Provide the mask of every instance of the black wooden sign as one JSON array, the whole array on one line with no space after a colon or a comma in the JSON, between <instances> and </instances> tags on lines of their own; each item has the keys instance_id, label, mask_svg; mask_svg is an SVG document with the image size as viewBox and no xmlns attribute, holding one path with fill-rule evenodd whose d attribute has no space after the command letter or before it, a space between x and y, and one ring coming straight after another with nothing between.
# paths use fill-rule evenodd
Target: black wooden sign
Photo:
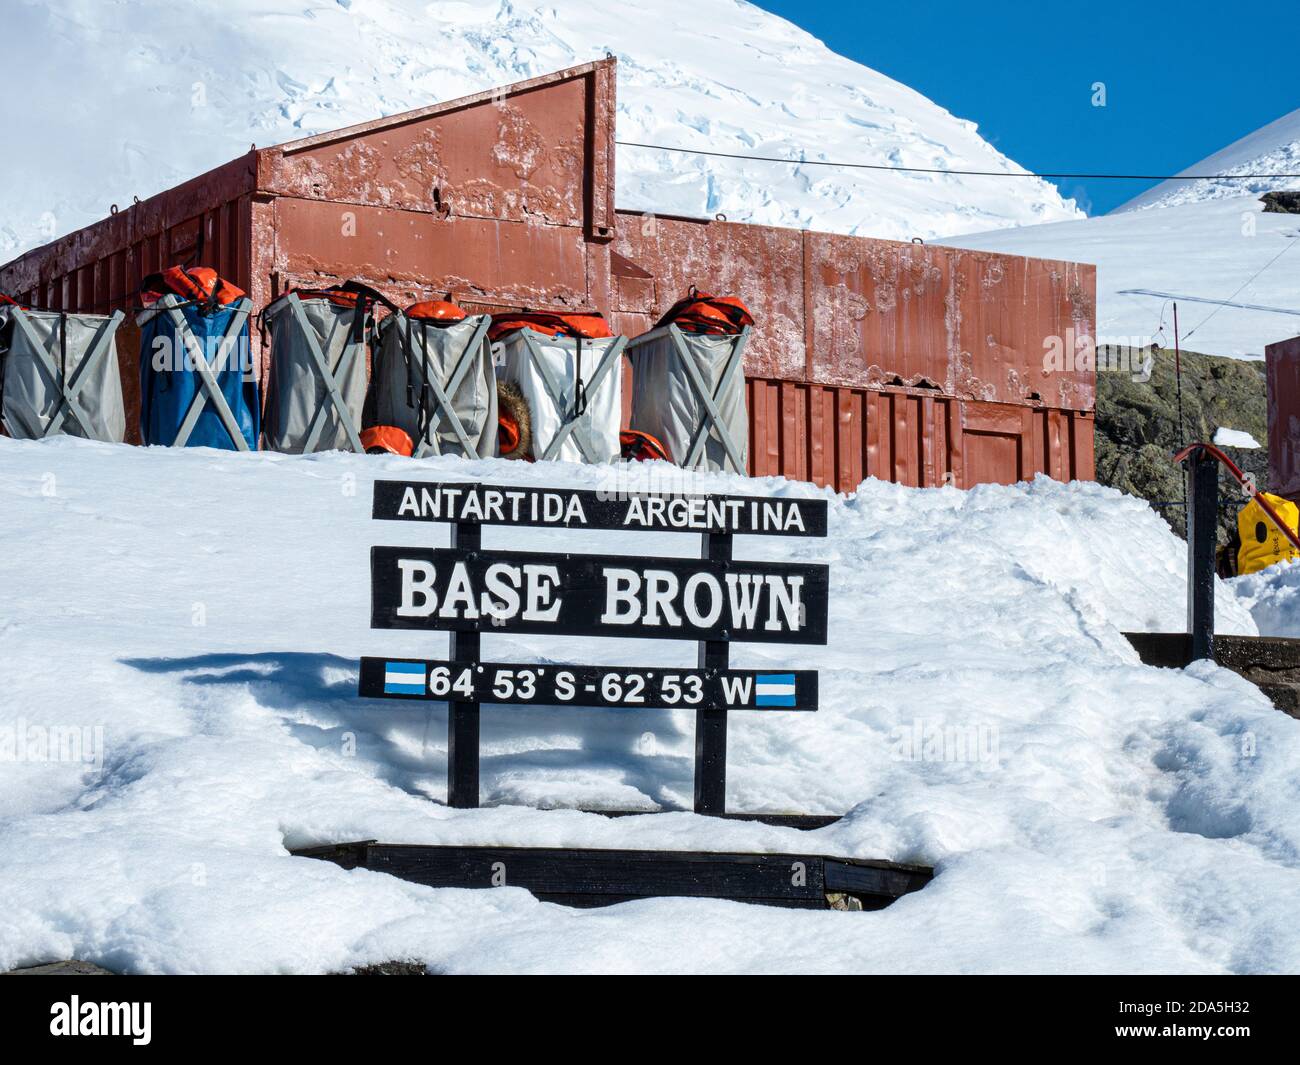
<instances>
[{"instance_id":1,"label":"black wooden sign","mask_svg":"<svg viewBox=\"0 0 1300 1065\"><path fill-rule=\"evenodd\" d=\"M654 668L619 666L581 666L528 663L461 662L368 657L361 660L360 695L376 698L447 701L457 700L510 705L587 706L623 709L674 709L780 711L811 711L816 709L818 672L783 669L732 669Z\"/></svg>"},{"instance_id":2,"label":"black wooden sign","mask_svg":"<svg viewBox=\"0 0 1300 1065\"><path fill-rule=\"evenodd\" d=\"M827 536L827 503L801 498L635 494L466 483L375 481L372 515L375 519L451 523L450 549L378 546L371 550L371 627L451 631L449 661L370 657L362 660L360 694L377 698L445 700L448 704L448 803L454 807L476 807L479 787L479 713L482 702L512 705L577 705L612 708L684 708L696 710L694 810L704 814L725 814L727 721L730 711L817 710L817 673L790 669L731 670L730 641L825 644L827 637L829 567L819 564L782 564L733 560L733 535ZM697 668L516 664L481 662L482 631L698 640ZM694 533L700 536L701 559L634 557L482 550L483 525Z\"/></svg>"},{"instance_id":3,"label":"black wooden sign","mask_svg":"<svg viewBox=\"0 0 1300 1065\"><path fill-rule=\"evenodd\" d=\"M380 546L371 549L372 628L447 630L818 644L826 642L828 567L820 564L791 564L481 550L435 549Z\"/></svg>"},{"instance_id":4,"label":"black wooden sign","mask_svg":"<svg viewBox=\"0 0 1300 1065\"><path fill-rule=\"evenodd\" d=\"M384 481L375 481L372 514L374 519L569 528L825 537L827 533L827 501L802 498L642 494L442 482Z\"/></svg>"}]
</instances>

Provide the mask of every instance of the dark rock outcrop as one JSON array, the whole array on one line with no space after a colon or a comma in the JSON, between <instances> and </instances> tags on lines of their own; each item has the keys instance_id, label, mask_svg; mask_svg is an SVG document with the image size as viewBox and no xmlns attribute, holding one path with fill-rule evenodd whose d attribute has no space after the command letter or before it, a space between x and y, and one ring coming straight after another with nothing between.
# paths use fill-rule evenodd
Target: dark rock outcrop
<instances>
[{"instance_id":1,"label":"dark rock outcrop","mask_svg":"<svg viewBox=\"0 0 1300 1065\"><path fill-rule=\"evenodd\" d=\"M1096 472L1098 481L1153 502L1179 536L1185 535L1183 476L1170 458L1184 444L1199 440L1210 441L1220 426L1248 432L1262 445L1268 441L1264 363L1185 352L1181 354L1182 414L1180 427L1178 378L1173 350L1157 349L1150 352L1149 372L1137 368L1137 360L1108 358L1105 349L1098 356L1096 428ZM1221 481L1220 543L1226 543L1240 505L1246 501L1226 472ZM1254 476L1259 487L1268 488L1267 448L1253 449L1223 448L1244 471ZM1122 362L1124 369L1107 368Z\"/></svg>"},{"instance_id":2,"label":"dark rock outcrop","mask_svg":"<svg viewBox=\"0 0 1300 1065\"><path fill-rule=\"evenodd\" d=\"M1281 213L1300 214L1300 190L1288 190L1284 191L1272 191L1262 194L1261 199L1265 213Z\"/></svg>"}]
</instances>

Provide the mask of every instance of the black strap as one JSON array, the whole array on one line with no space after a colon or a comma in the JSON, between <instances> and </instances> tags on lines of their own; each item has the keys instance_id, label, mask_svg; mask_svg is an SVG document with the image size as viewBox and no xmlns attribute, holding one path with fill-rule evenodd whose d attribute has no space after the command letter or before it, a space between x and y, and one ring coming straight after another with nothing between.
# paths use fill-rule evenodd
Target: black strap
<instances>
[{"instance_id":1,"label":"black strap","mask_svg":"<svg viewBox=\"0 0 1300 1065\"><path fill-rule=\"evenodd\" d=\"M411 346L411 324L409 320L405 320L405 327L401 333L401 349L407 372L406 406L412 410L416 407L415 393L414 358Z\"/></svg>"},{"instance_id":2,"label":"black strap","mask_svg":"<svg viewBox=\"0 0 1300 1065\"><path fill-rule=\"evenodd\" d=\"M586 413L588 404L586 385L582 373L582 338L579 334L576 338L576 375L573 405L568 420L574 420L581 417Z\"/></svg>"},{"instance_id":3,"label":"black strap","mask_svg":"<svg viewBox=\"0 0 1300 1065\"><path fill-rule=\"evenodd\" d=\"M344 281L339 287L341 290L367 297L370 301L384 306L392 312L396 313L399 309L395 304L376 289L363 283L352 280Z\"/></svg>"},{"instance_id":4,"label":"black strap","mask_svg":"<svg viewBox=\"0 0 1300 1065\"><path fill-rule=\"evenodd\" d=\"M420 403L418 419L417 423L420 441L424 441L427 436L429 425L429 378L428 333L426 329L421 328L421 370Z\"/></svg>"}]
</instances>

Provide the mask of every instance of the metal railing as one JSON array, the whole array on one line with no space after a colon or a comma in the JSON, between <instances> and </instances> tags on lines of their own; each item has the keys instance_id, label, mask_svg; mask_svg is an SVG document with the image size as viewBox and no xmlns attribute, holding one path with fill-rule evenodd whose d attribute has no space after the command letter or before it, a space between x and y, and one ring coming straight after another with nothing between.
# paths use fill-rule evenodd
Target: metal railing
<instances>
[{"instance_id":1,"label":"metal railing","mask_svg":"<svg viewBox=\"0 0 1300 1065\"><path fill-rule=\"evenodd\" d=\"M1223 451L1211 444L1197 441L1173 456L1173 461L1183 466L1189 478L1187 497L1188 587L1188 630L1191 640L1191 656L1193 660L1213 657L1215 552L1217 540L1218 484L1218 466L1223 465L1248 495L1256 502L1271 522L1296 549L1300 551L1300 538L1282 519L1250 478Z\"/></svg>"}]
</instances>

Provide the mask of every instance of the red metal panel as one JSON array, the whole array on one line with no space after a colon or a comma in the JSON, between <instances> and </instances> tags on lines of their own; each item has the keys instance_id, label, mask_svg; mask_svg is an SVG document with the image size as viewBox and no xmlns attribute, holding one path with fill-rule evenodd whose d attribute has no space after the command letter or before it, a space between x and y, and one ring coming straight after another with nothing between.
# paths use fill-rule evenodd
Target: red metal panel
<instances>
[{"instance_id":1,"label":"red metal panel","mask_svg":"<svg viewBox=\"0 0 1300 1065\"><path fill-rule=\"evenodd\" d=\"M1095 378L1090 370L1063 369L1050 360L1053 350L1074 351L1075 339L1094 332L1095 267L924 245L706 221L622 213L615 248L624 278L635 273L638 283L619 281L618 310L653 320L690 285L741 294L755 312L759 325L747 354L747 372L758 375L857 387L920 386L961 398L1014 403L1034 402L1070 409L1092 409Z\"/></svg>"},{"instance_id":2,"label":"red metal panel","mask_svg":"<svg viewBox=\"0 0 1300 1065\"><path fill-rule=\"evenodd\" d=\"M747 381L751 431L750 472L756 476L776 474L808 480L843 491L853 491L867 475L915 487L970 486L983 482L1015 483L1042 472L1061 480L1092 477L1092 420L1090 414L1058 409L1036 409L1021 405L960 401L930 391L910 389L856 389L750 377Z\"/></svg>"},{"instance_id":3,"label":"red metal panel","mask_svg":"<svg viewBox=\"0 0 1300 1065\"><path fill-rule=\"evenodd\" d=\"M789 380L805 380L802 232L793 230L620 212L614 252L654 282L626 290L621 311L638 312L648 321L656 320L694 284L704 291L740 294L756 317L759 326L746 351L746 372L759 376Z\"/></svg>"},{"instance_id":4,"label":"red metal panel","mask_svg":"<svg viewBox=\"0 0 1300 1065\"><path fill-rule=\"evenodd\" d=\"M1300 498L1300 336L1265 346L1266 365L1269 467L1269 491L1293 499Z\"/></svg>"},{"instance_id":5,"label":"red metal panel","mask_svg":"<svg viewBox=\"0 0 1300 1065\"><path fill-rule=\"evenodd\" d=\"M606 60L507 87L286 144L259 153L258 191L279 195L458 216L578 227L593 237L605 237L611 225L613 97L612 60Z\"/></svg>"},{"instance_id":6,"label":"red metal panel","mask_svg":"<svg viewBox=\"0 0 1300 1065\"><path fill-rule=\"evenodd\" d=\"M1062 371L1046 362L1055 337L1072 352L1074 337L1093 334L1095 267L942 247L809 233L807 257L814 353L809 376L820 381L864 387L895 385L933 387L959 398L1018 403L1036 397L1055 406L1089 410L1095 401L1092 371Z\"/></svg>"},{"instance_id":7,"label":"red metal panel","mask_svg":"<svg viewBox=\"0 0 1300 1065\"><path fill-rule=\"evenodd\" d=\"M421 212L279 197L274 202L275 251L272 272L324 280L353 277L417 293L453 291L463 299L500 304L589 307L585 242L581 229L488 219L444 218Z\"/></svg>"},{"instance_id":8,"label":"red metal panel","mask_svg":"<svg viewBox=\"0 0 1300 1065\"><path fill-rule=\"evenodd\" d=\"M1032 464L1032 431L1026 432L1027 409L1014 405L964 401L961 406L965 467L967 486L977 483L994 483L1011 484L1024 479Z\"/></svg>"},{"instance_id":9,"label":"red metal panel","mask_svg":"<svg viewBox=\"0 0 1300 1065\"><path fill-rule=\"evenodd\" d=\"M1091 412L1074 411L1069 413L1070 427L1069 437L1070 443L1070 480L1095 480L1095 459L1094 444L1095 414Z\"/></svg>"}]
</instances>

